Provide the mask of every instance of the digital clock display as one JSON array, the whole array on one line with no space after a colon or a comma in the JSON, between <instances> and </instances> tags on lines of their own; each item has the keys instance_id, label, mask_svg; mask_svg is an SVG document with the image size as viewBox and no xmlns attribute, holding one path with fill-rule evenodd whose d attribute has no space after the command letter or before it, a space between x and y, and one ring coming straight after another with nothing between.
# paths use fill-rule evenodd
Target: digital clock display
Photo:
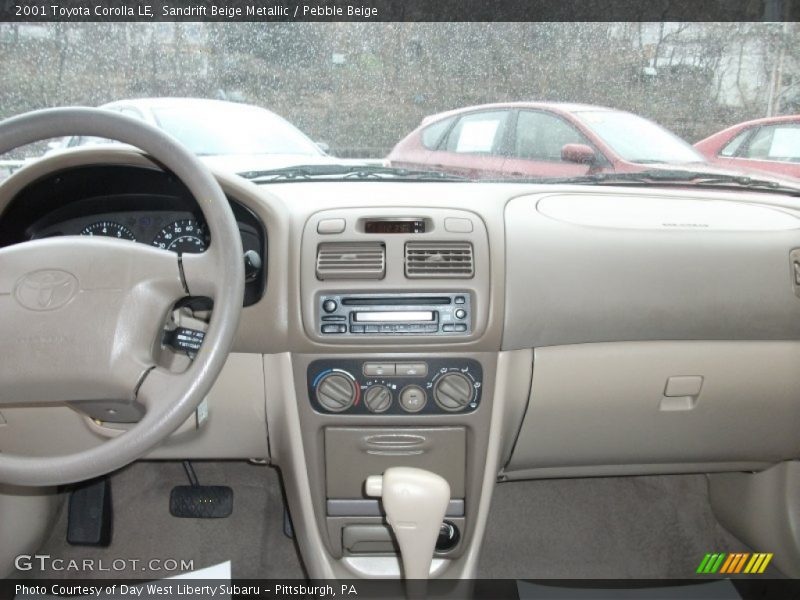
<instances>
[{"instance_id":1,"label":"digital clock display","mask_svg":"<svg viewBox=\"0 0 800 600\"><path fill-rule=\"evenodd\" d=\"M386 234L402 234L425 233L425 223L424 219L377 219L375 220L367 220L365 223L365 233Z\"/></svg>"}]
</instances>

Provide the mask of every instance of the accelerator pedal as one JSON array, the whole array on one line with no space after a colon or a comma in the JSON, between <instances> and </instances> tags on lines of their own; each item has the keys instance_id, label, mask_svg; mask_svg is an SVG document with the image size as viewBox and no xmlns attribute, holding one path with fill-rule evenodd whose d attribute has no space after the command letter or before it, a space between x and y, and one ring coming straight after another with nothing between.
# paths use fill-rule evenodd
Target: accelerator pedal
<instances>
[{"instance_id":1,"label":"accelerator pedal","mask_svg":"<svg viewBox=\"0 0 800 600\"><path fill-rule=\"evenodd\" d=\"M190 461L183 461L183 465L190 482L189 486L175 486L172 490L170 496L170 512L174 517L183 518L225 518L231 515L233 508L233 490L227 486L210 486L200 485Z\"/></svg>"}]
</instances>

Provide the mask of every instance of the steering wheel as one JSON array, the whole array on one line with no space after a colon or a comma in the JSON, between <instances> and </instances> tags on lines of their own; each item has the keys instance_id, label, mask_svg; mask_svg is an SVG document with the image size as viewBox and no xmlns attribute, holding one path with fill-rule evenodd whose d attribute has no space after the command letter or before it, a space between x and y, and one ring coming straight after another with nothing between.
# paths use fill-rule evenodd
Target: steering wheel
<instances>
[{"instance_id":1,"label":"steering wheel","mask_svg":"<svg viewBox=\"0 0 800 600\"><path fill-rule=\"evenodd\" d=\"M241 237L230 205L216 180L202 163L169 135L139 120L104 110L81 108L63 108L31 112L0 122L0 154L26 144L50 138L77 135L112 139L140 148L180 179L197 201L210 231L211 243L203 254L180 254L129 241L97 237L61 237L25 242L0 249L0 405L33 406L66 402L93 415L107 414L110 422L121 407L136 423L124 434L89 449L67 455L47 457L21 457L0 452L0 483L35 486L54 485L80 481L108 473L140 458L179 427L205 397L223 367L232 345L242 306L244 283ZM213 315L200 350L187 370L177 374L156 365L155 355L167 317L178 299L188 296L210 296L214 302Z\"/></svg>"}]
</instances>

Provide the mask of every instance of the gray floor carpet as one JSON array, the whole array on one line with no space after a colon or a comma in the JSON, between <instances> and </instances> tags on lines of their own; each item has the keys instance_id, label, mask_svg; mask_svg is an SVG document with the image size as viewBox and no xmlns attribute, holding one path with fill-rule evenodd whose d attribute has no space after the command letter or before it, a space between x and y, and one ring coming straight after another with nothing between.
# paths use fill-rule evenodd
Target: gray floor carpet
<instances>
[{"instance_id":1,"label":"gray floor carpet","mask_svg":"<svg viewBox=\"0 0 800 600\"><path fill-rule=\"evenodd\" d=\"M751 551L717 523L709 505L707 480L704 475L572 479L501 483L496 488L479 567L479 576L489 578L673 578L696 577L695 571L706 552Z\"/></svg>"},{"instance_id":2,"label":"gray floor carpet","mask_svg":"<svg viewBox=\"0 0 800 600\"><path fill-rule=\"evenodd\" d=\"M711 511L705 475L550 480L501 483L496 488L479 567L480 578L691 578L706 551L751 551L718 524ZM194 462L201 483L232 486L234 493L234 513L227 519L177 519L168 514L168 498L172 486L187 484L180 462L139 462L113 475L114 532L112 545L105 549L71 546L66 543L66 504L40 553L67 560L102 559L108 564L115 559L167 558L193 560L196 569L231 559L234 577L298 578L304 575L294 542L282 534L283 507L277 470L236 462ZM165 573L123 571L110 573L94 572L91 576L157 578ZM81 573L63 571L37 573L41 576L80 577ZM771 576L781 576L770 567Z\"/></svg>"},{"instance_id":3,"label":"gray floor carpet","mask_svg":"<svg viewBox=\"0 0 800 600\"><path fill-rule=\"evenodd\" d=\"M275 469L241 462L192 462L201 484L231 486L234 492L234 508L231 516L224 519L183 519L172 517L169 512L169 495L173 486L189 484L180 462L139 462L112 475L112 499L115 518L112 545L104 549L67 545L65 538L67 516L65 503L52 534L40 552L64 559L102 558L107 565L116 559L139 559L145 562L150 558L194 560L195 570L231 559L233 576L240 578L300 578L304 576L294 542L283 535L283 504L278 474ZM168 576L174 573L125 570L111 573L93 572L90 577L127 577L148 578ZM80 573L61 571L40 573L39 576L80 577Z\"/></svg>"}]
</instances>

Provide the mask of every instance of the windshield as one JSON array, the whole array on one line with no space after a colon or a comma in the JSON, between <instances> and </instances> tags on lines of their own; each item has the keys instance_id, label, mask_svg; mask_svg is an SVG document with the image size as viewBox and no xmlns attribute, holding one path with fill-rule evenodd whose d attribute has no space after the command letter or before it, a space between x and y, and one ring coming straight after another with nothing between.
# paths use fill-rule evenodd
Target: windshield
<instances>
[{"instance_id":1,"label":"windshield","mask_svg":"<svg viewBox=\"0 0 800 600\"><path fill-rule=\"evenodd\" d=\"M153 108L153 115L159 126L177 139L195 153L202 156L245 154L257 155L268 154L280 154L318 156L322 153L317 146L299 131L281 118L266 111L242 106L214 106L206 108L179 106Z\"/></svg>"},{"instance_id":2,"label":"windshield","mask_svg":"<svg viewBox=\"0 0 800 600\"><path fill-rule=\"evenodd\" d=\"M179 21L92 22L40 20L32 14L29 22L0 22L0 118L53 106L104 106L157 125L213 165L257 178L260 182L355 179L367 182L388 176L408 181L549 181L677 169L721 173L788 181L800 178L800 137L783 123L769 124L768 118L800 114L800 24L793 22L535 22L407 22L265 20L252 22ZM0 157L0 177L25 163L71 147L99 143L93 138L73 138ZM378 165L385 170L367 172L329 169L316 172L308 166L347 165ZM270 170L303 166L302 170L269 175ZM759 130L740 125L759 119ZM169 5L158 0L155 11Z\"/></svg>"},{"instance_id":3,"label":"windshield","mask_svg":"<svg viewBox=\"0 0 800 600\"><path fill-rule=\"evenodd\" d=\"M651 121L633 114L614 111L583 111L577 113L580 120L596 133L600 139L625 160L635 163L658 163L677 164L699 162L704 162L703 157L686 142Z\"/></svg>"}]
</instances>

